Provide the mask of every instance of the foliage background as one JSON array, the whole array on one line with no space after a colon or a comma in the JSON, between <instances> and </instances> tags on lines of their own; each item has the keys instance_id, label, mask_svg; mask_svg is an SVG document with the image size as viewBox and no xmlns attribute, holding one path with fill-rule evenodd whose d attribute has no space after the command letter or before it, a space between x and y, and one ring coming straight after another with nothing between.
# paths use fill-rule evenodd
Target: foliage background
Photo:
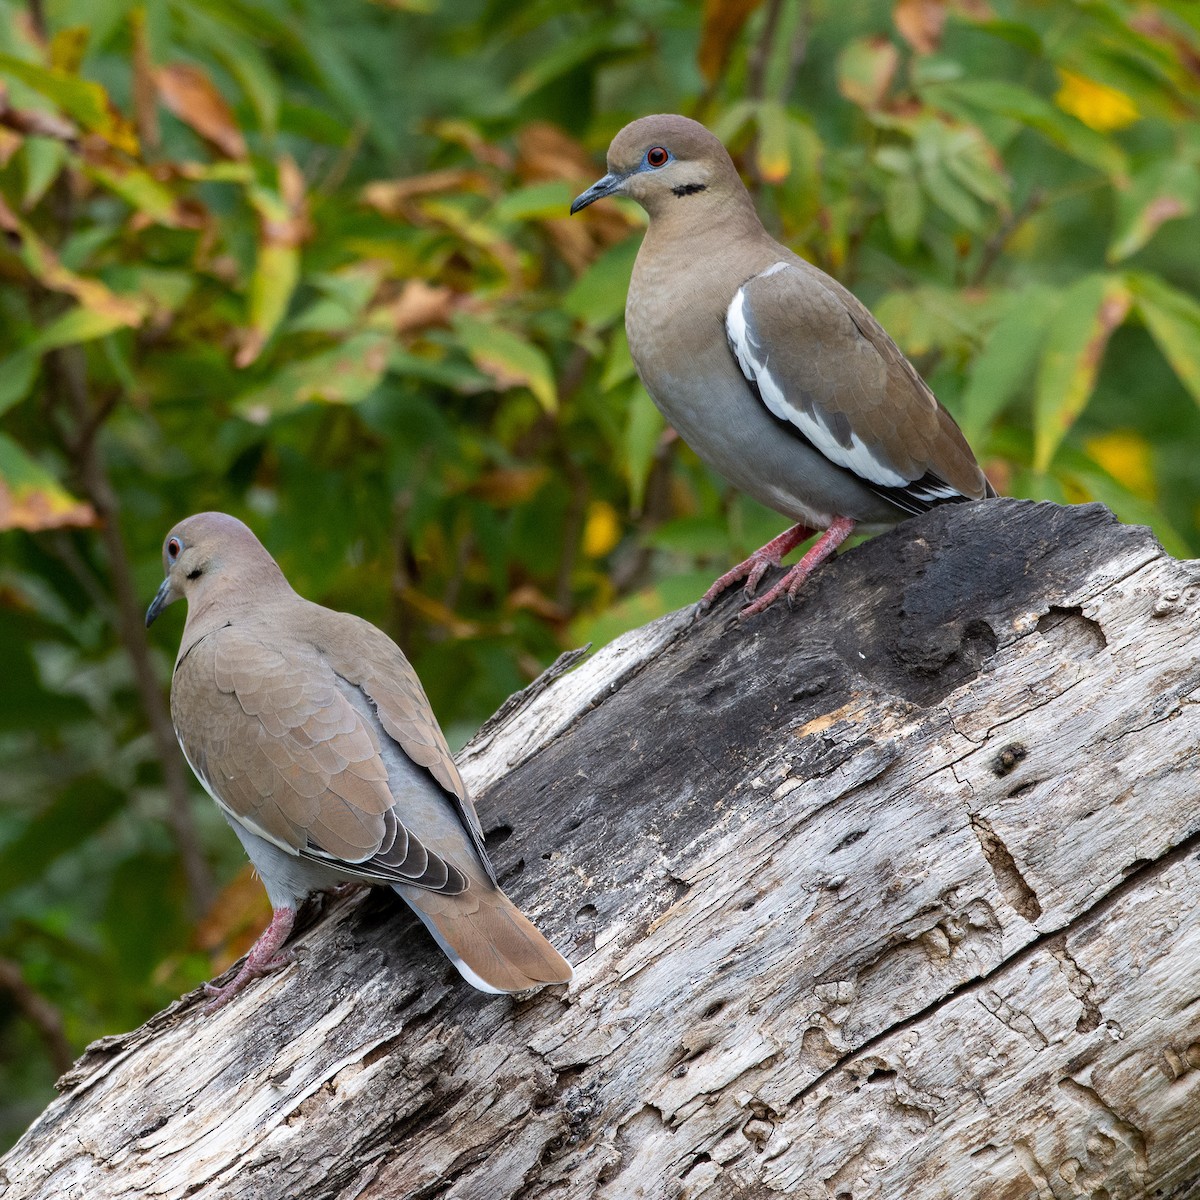
<instances>
[{"instance_id":1,"label":"foliage background","mask_svg":"<svg viewBox=\"0 0 1200 1200\"><path fill-rule=\"evenodd\" d=\"M601 173L604 146L625 121L651 111L682 111L703 119L731 145L772 231L859 292L956 414L1001 492L1070 502L1099 498L1183 555L1200 550L1196 463L1200 457L1200 12L1195 4L1010 0L620 0L568 9L552 0L147 0L0 0L0 774L0 1146L12 1140L50 1097L53 1077L90 1038L131 1026L241 953L268 913L234 838L180 765L164 701L183 611L175 609L147 636L140 618L161 577L160 540L177 518L208 507L233 511L254 525L303 595L368 616L406 647L455 743L564 648L615 634L696 597L714 573L779 531L782 521L730 492L669 435L634 375L620 322L641 214L611 203L566 220L568 200Z\"/></svg>"}]
</instances>

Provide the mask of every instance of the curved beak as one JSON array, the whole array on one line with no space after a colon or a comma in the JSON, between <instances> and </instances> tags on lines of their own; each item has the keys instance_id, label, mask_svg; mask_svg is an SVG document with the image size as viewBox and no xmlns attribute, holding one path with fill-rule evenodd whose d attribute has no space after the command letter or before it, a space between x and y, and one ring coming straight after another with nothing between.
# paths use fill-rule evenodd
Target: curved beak
<instances>
[{"instance_id":1,"label":"curved beak","mask_svg":"<svg viewBox=\"0 0 1200 1200\"><path fill-rule=\"evenodd\" d=\"M627 177L610 172L598 180L572 202L569 212L573 215L597 200L614 194L620 191Z\"/></svg>"},{"instance_id":2,"label":"curved beak","mask_svg":"<svg viewBox=\"0 0 1200 1200\"><path fill-rule=\"evenodd\" d=\"M159 615L164 608L176 598L173 592L170 578L166 578L160 586L146 613L145 620L146 626L149 627Z\"/></svg>"}]
</instances>

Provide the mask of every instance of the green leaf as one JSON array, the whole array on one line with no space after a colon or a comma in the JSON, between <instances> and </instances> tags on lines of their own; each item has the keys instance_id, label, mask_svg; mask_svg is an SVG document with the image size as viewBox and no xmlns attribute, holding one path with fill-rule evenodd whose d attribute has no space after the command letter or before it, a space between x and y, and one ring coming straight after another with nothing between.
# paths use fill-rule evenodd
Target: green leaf
<instances>
[{"instance_id":1,"label":"green leaf","mask_svg":"<svg viewBox=\"0 0 1200 1200\"><path fill-rule=\"evenodd\" d=\"M111 820L125 805L125 792L102 777L95 776L73 782L16 837L0 850L0 876L5 879L6 890L26 885L41 878L52 863L84 842Z\"/></svg>"},{"instance_id":2,"label":"green leaf","mask_svg":"<svg viewBox=\"0 0 1200 1200\"><path fill-rule=\"evenodd\" d=\"M761 179L768 183L779 183L787 179L791 172L792 166L790 124L786 111L781 104L765 102L758 106L757 115L758 138L755 149L756 166Z\"/></svg>"},{"instance_id":3,"label":"green leaf","mask_svg":"<svg viewBox=\"0 0 1200 1200\"><path fill-rule=\"evenodd\" d=\"M637 237L630 237L609 249L592 263L568 290L562 301L563 311L589 328L596 329L608 326L623 316L633 265L642 240Z\"/></svg>"},{"instance_id":4,"label":"green leaf","mask_svg":"<svg viewBox=\"0 0 1200 1200\"><path fill-rule=\"evenodd\" d=\"M280 369L269 382L242 395L234 405L235 412L254 423L263 425L272 418L314 402L333 404L354 404L368 396L378 384L388 365L391 343L390 334L371 331L359 334L346 340L340 346L292 363Z\"/></svg>"},{"instance_id":5,"label":"green leaf","mask_svg":"<svg viewBox=\"0 0 1200 1200\"><path fill-rule=\"evenodd\" d=\"M1080 279L1063 293L1062 301L1047 330L1037 374L1034 402L1034 470L1045 471L1063 438L1084 409L1092 393L1103 352L1113 331L1125 320L1133 298L1125 277L1093 274Z\"/></svg>"},{"instance_id":6,"label":"green leaf","mask_svg":"<svg viewBox=\"0 0 1200 1200\"><path fill-rule=\"evenodd\" d=\"M916 244L924 214L923 192L913 174L897 174L889 177L884 186L884 211L889 231L899 247L906 252L910 252Z\"/></svg>"},{"instance_id":7,"label":"green leaf","mask_svg":"<svg viewBox=\"0 0 1200 1200\"><path fill-rule=\"evenodd\" d=\"M76 307L63 314L48 325L23 348L27 352L38 354L51 350L96 339L128 325L123 313L106 309L95 309Z\"/></svg>"},{"instance_id":8,"label":"green leaf","mask_svg":"<svg viewBox=\"0 0 1200 1200\"><path fill-rule=\"evenodd\" d=\"M548 181L513 190L505 195L493 208L491 214L492 219L501 223L512 223L534 219L563 218L567 216L574 191L566 181Z\"/></svg>"},{"instance_id":9,"label":"green leaf","mask_svg":"<svg viewBox=\"0 0 1200 1200\"><path fill-rule=\"evenodd\" d=\"M32 388L36 375L39 360L38 355L30 352L26 346L7 356L0 371L0 415L22 400Z\"/></svg>"},{"instance_id":10,"label":"green leaf","mask_svg":"<svg viewBox=\"0 0 1200 1200\"><path fill-rule=\"evenodd\" d=\"M1116 228L1107 252L1108 262L1119 262L1135 253L1147 244L1164 222L1194 215L1200 200L1200 170L1194 162L1174 159L1155 162L1150 168L1138 174L1127 189L1117 191Z\"/></svg>"},{"instance_id":11,"label":"green leaf","mask_svg":"<svg viewBox=\"0 0 1200 1200\"><path fill-rule=\"evenodd\" d=\"M534 64L523 71L512 86L513 95L522 101L549 84L556 81L597 57L610 57L635 46L639 36L634 28L618 29L612 19L603 21L587 33L562 39L551 48L535 57Z\"/></svg>"},{"instance_id":12,"label":"green leaf","mask_svg":"<svg viewBox=\"0 0 1200 1200\"><path fill-rule=\"evenodd\" d=\"M80 306L69 310L48 324L37 334L5 359L0 375L0 414L23 399L33 384L40 356L50 350L97 339L129 324L126 313L109 308L91 309Z\"/></svg>"},{"instance_id":13,"label":"green leaf","mask_svg":"<svg viewBox=\"0 0 1200 1200\"><path fill-rule=\"evenodd\" d=\"M1061 302L1060 293L1036 284L1016 294L988 335L982 350L974 360L968 382L959 407L960 424L969 443L978 444L982 441L989 425L1011 400L1018 396L1031 380L1048 324Z\"/></svg>"},{"instance_id":14,"label":"green leaf","mask_svg":"<svg viewBox=\"0 0 1200 1200\"><path fill-rule=\"evenodd\" d=\"M454 320L454 328L463 346L477 367L490 377L499 390L520 386L528 387L546 412L552 413L557 410L558 401L553 372L544 352L514 332L465 313L458 313Z\"/></svg>"},{"instance_id":15,"label":"green leaf","mask_svg":"<svg viewBox=\"0 0 1200 1200\"><path fill-rule=\"evenodd\" d=\"M137 211L149 217L157 223L172 227L179 225L175 197L169 189L151 176L147 171L124 164L97 164L86 164L84 170L89 177L118 195Z\"/></svg>"},{"instance_id":16,"label":"green leaf","mask_svg":"<svg viewBox=\"0 0 1200 1200\"><path fill-rule=\"evenodd\" d=\"M1130 279L1139 315L1177 376L1196 401L1200 404L1200 304L1192 297L1170 286L1156 276L1139 273Z\"/></svg>"},{"instance_id":17,"label":"green leaf","mask_svg":"<svg viewBox=\"0 0 1200 1200\"><path fill-rule=\"evenodd\" d=\"M937 122L923 122L918 128L914 142L914 155L925 193L932 202L954 220L969 230L981 233L983 226L983 214L975 198L953 177L948 169L943 135Z\"/></svg>"},{"instance_id":18,"label":"green leaf","mask_svg":"<svg viewBox=\"0 0 1200 1200\"><path fill-rule=\"evenodd\" d=\"M39 137L27 137L23 143L22 156L25 174L25 183L22 196L22 208L27 211L39 203L67 160L67 149L63 143L54 139Z\"/></svg>"},{"instance_id":19,"label":"green leaf","mask_svg":"<svg viewBox=\"0 0 1200 1200\"><path fill-rule=\"evenodd\" d=\"M260 245L249 289L248 318L247 332L235 362L240 367L245 367L255 360L285 316L300 276L300 252L298 246L276 241L266 241Z\"/></svg>"},{"instance_id":20,"label":"green leaf","mask_svg":"<svg viewBox=\"0 0 1200 1200\"><path fill-rule=\"evenodd\" d=\"M624 435L624 449L625 467L629 482L631 507L635 514L641 512L647 483L658 443L666 424L665 419L640 382L632 391Z\"/></svg>"},{"instance_id":21,"label":"green leaf","mask_svg":"<svg viewBox=\"0 0 1200 1200\"><path fill-rule=\"evenodd\" d=\"M109 102L107 94L101 85L81 79L60 70L48 69L8 54L0 54L0 75L6 75L19 81L48 99L80 125L104 137L113 144L130 153L137 153L136 137Z\"/></svg>"}]
</instances>

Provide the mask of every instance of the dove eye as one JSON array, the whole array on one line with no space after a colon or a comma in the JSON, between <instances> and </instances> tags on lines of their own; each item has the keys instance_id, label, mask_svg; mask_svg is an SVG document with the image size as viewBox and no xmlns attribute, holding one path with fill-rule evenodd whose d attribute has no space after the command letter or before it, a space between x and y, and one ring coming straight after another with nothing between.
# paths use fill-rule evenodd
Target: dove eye
<instances>
[{"instance_id":1,"label":"dove eye","mask_svg":"<svg viewBox=\"0 0 1200 1200\"><path fill-rule=\"evenodd\" d=\"M181 550L181 544L177 538L172 537L168 542L166 548L168 557L172 562L177 558Z\"/></svg>"},{"instance_id":2,"label":"dove eye","mask_svg":"<svg viewBox=\"0 0 1200 1200\"><path fill-rule=\"evenodd\" d=\"M649 149L646 156L647 163L652 167L660 167L664 165L668 162L670 156L668 151L664 147L656 146Z\"/></svg>"}]
</instances>

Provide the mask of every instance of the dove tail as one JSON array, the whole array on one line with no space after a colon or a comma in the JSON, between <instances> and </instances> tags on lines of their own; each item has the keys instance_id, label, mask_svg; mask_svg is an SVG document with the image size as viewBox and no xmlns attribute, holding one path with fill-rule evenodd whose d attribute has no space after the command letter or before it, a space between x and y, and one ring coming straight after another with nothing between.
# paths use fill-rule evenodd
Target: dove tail
<instances>
[{"instance_id":1,"label":"dove tail","mask_svg":"<svg viewBox=\"0 0 1200 1200\"><path fill-rule=\"evenodd\" d=\"M453 896L400 885L394 889L411 906L466 981L479 990L495 994L519 992L549 984L566 983L573 978L573 968L499 889L489 885L477 886L474 880L466 892Z\"/></svg>"}]
</instances>

